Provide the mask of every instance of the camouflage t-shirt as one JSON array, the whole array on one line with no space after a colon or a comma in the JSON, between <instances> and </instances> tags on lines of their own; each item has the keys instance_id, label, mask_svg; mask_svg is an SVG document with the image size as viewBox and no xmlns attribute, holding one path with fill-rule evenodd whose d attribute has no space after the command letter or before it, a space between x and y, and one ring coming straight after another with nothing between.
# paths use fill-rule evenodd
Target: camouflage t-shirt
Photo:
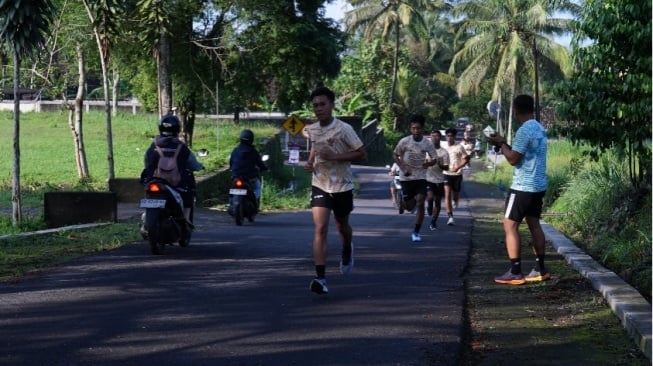
<instances>
[{"instance_id":1,"label":"camouflage t-shirt","mask_svg":"<svg viewBox=\"0 0 653 366\"><path fill-rule=\"evenodd\" d=\"M443 170L441 169L439 165L449 165L449 155L446 149L441 147L436 149L436 158L439 162L432 166L427 169L427 173L426 180L433 183L443 183L445 179ZM429 161L434 160L429 154Z\"/></svg>"},{"instance_id":2,"label":"camouflage t-shirt","mask_svg":"<svg viewBox=\"0 0 653 366\"><path fill-rule=\"evenodd\" d=\"M409 167L410 175L406 176L402 170L400 177L401 181L408 181L426 179L426 169L422 166L427 160L427 153L431 156L437 156L433 143L424 137L419 141L415 141L412 135L404 137L400 140L394 150L394 154L400 156L401 160Z\"/></svg>"},{"instance_id":3,"label":"camouflage t-shirt","mask_svg":"<svg viewBox=\"0 0 653 366\"><path fill-rule=\"evenodd\" d=\"M450 146L445 143L445 147L449 154L449 159L450 163L449 165L450 169L455 167L460 165L464 162L464 158L468 156L462 144L457 144ZM463 170L461 169L456 172L452 172L451 169L444 172L445 175L463 175Z\"/></svg>"},{"instance_id":4,"label":"camouflage t-shirt","mask_svg":"<svg viewBox=\"0 0 653 366\"><path fill-rule=\"evenodd\" d=\"M323 148L327 148L336 153L345 153L354 151L362 147L363 143L354 130L350 125L335 118L328 126L322 126L318 123L313 123L307 127L307 131L310 137L312 149L316 150L315 159L313 163L312 185L328 193L337 193L352 190L354 187L350 161L345 161L321 160L319 151Z\"/></svg>"}]
</instances>

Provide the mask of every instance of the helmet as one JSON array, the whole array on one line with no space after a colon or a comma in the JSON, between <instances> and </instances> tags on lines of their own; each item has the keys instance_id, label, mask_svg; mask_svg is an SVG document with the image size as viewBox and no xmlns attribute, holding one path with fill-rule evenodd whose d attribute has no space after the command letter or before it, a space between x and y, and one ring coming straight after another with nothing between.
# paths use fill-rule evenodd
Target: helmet
<instances>
[{"instance_id":1,"label":"helmet","mask_svg":"<svg viewBox=\"0 0 653 366\"><path fill-rule=\"evenodd\" d=\"M244 129L240 134L240 141L243 143L250 145L252 145L254 140L254 134L251 130L247 129Z\"/></svg>"},{"instance_id":2,"label":"helmet","mask_svg":"<svg viewBox=\"0 0 653 366\"><path fill-rule=\"evenodd\" d=\"M160 119L158 123L158 127L159 131L162 136L178 136L181 128L179 119L175 115L169 114L164 116Z\"/></svg>"}]
</instances>

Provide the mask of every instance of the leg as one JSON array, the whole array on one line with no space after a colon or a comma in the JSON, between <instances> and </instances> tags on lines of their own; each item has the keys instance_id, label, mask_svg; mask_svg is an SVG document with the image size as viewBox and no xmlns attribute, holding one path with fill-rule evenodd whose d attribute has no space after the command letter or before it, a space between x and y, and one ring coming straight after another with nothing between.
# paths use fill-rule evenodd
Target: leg
<instances>
[{"instance_id":1,"label":"leg","mask_svg":"<svg viewBox=\"0 0 653 366\"><path fill-rule=\"evenodd\" d=\"M327 238L329 219L331 210L329 208L321 207L313 207L312 210L313 219L315 227L314 231L313 248L313 255L315 266L326 266L327 250Z\"/></svg>"},{"instance_id":2,"label":"leg","mask_svg":"<svg viewBox=\"0 0 653 366\"><path fill-rule=\"evenodd\" d=\"M352 227L349 223L349 215L341 217L334 217L336 226L340 237L343 248L346 247L350 247L352 239L353 233Z\"/></svg>"},{"instance_id":3,"label":"leg","mask_svg":"<svg viewBox=\"0 0 653 366\"><path fill-rule=\"evenodd\" d=\"M545 255L545 238L540 222L539 218L536 218L527 216L525 219L532 237L533 251L535 255Z\"/></svg>"},{"instance_id":4,"label":"leg","mask_svg":"<svg viewBox=\"0 0 653 366\"><path fill-rule=\"evenodd\" d=\"M421 225L423 221L425 215L424 211L425 195L421 193L420 193L415 196L415 205L417 208L415 221L416 227Z\"/></svg>"},{"instance_id":5,"label":"leg","mask_svg":"<svg viewBox=\"0 0 653 366\"><path fill-rule=\"evenodd\" d=\"M392 182L390 188L391 198L394 206L395 205L398 204L395 201L395 196L396 190L393 183Z\"/></svg>"},{"instance_id":6,"label":"leg","mask_svg":"<svg viewBox=\"0 0 653 366\"><path fill-rule=\"evenodd\" d=\"M448 215L451 216L452 214L452 196L453 192L451 186L447 184L446 183L444 187L445 195L445 208Z\"/></svg>"},{"instance_id":7,"label":"leg","mask_svg":"<svg viewBox=\"0 0 653 366\"><path fill-rule=\"evenodd\" d=\"M510 259L519 259L521 254L520 251L521 240L518 232L520 223L507 218L504 221L504 227L507 253Z\"/></svg>"}]
</instances>

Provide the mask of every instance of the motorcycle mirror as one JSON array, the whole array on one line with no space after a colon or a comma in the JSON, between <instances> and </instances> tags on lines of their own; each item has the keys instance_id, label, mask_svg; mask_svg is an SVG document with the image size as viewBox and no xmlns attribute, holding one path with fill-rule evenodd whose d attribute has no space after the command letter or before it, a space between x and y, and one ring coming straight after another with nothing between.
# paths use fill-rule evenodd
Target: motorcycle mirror
<instances>
[{"instance_id":1,"label":"motorcycle mirror","mask_svg":"<svg viewBox=\"0 0 653 366\"><path fill-rule=\"evenodd\" d=\"M269 156L270 155L267 154L263 155L261 159L265 162L265 161L269 160Z\"/></svg>"}]
</instances>

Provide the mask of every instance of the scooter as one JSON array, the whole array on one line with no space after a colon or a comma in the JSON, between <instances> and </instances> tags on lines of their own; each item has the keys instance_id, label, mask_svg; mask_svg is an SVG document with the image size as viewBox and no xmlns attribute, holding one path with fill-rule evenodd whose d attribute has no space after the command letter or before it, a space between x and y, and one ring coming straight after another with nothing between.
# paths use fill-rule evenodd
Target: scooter
<instances>
[{"instance_id":1,"label":"scooter","mask_svg":"<svg viewBox=\"0 0 653 366\"><path fill-rule=\"evenodd\" d=\"M190 242L192 230L192 224L188 223L184 216L184 208L182 198L178 189L170 185L164 180L158 178L154 178L146 184L145 193L145 198L140 200L140 207L145 209L142 218L141 236L149 242L151 253L155 255L163 254L164 248L166 244L178 243L182 247L187 247ZM192 221L193 208L191 208L191 219Z\"/></svg>"},{"instance_id":2,"label":"scooter","mask_svg":"<svg viewBox=\"0 0 653 366\"><path fill-rule=\"evenodd\" d=\"M394 201L394 207L399 210L400 215L404 212L403 199L402 190L402 186L399 174L394 173L393 175L393 180L392 184L393 184L395 189L394 192L393 203ZM390 165L386 165L386 169L390 169Z\"/></svg>"},{"instance_id":3,"label":"scooter","mask_svg":"<svg viewBox=\"0 0 653 366\"><path fill-rule=\"evenodd\" d=\"M230 202L227 212L234 217L236 225L242 226L244 218L247 218L249 222L253 222L255 217L259 210L260 203L255 196L254 191L255 183L255 179L251 180L247 180L239 177L234 177L232 180L232 184L229 190ZM262 161L267 161L270 157L267 155L262 155ZM261 177L261 191L262 189L263 181Z\"/></svg>"}]
</instances>

